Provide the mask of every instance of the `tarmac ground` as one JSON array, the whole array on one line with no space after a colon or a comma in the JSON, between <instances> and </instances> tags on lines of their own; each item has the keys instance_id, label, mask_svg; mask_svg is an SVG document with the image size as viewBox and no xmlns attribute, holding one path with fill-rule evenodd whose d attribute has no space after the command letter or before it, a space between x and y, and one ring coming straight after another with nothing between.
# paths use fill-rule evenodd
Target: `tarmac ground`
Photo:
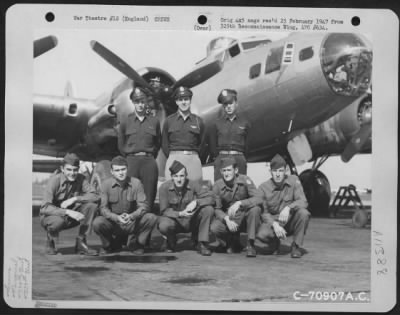
<instances>
[{"instance_id":1,"label":"tarmac ground","mask_svg":"<svg viewBox=\"0 0 400 315\"><path fill-rule=\"evenodd\" d=\"M151 250L140 257L126 250L113 254L91 257L74 254L74 245L78 229L74 228L60 233L57 247L62 255L49 256L45 254L45 232L40 225L39 217L34 215L32 219L33 228L32 245L33 255L32 300L96 301L191 302L295 302L294 295L312 292L340 292L351 293L356 299L345 302L368 302L370 295L370 264L371 230L369 226L362 228L353 228L351 218L354 210L348 209L338 213L336 218L312 218L306 235L304 247L305 253L301 259L291 259L290 254L291 237L281 243L280 253L268 256L259 254L254 258L247 258L244 252L237 254L213 253L210 257L200 255L192 249L190 234L180 234L178 240L178 252L167 254L159 250L163 240L156 228L152 233ZM93 233L88 239L88 244L95 249L100 249L100 239ZM311 300L310 295L296 302L318 302L316 294ZM246 245L246 234L242 233L241 238L242 244ZM362 294L362 300L357 298Z\"/></svg>"}]
</instances>

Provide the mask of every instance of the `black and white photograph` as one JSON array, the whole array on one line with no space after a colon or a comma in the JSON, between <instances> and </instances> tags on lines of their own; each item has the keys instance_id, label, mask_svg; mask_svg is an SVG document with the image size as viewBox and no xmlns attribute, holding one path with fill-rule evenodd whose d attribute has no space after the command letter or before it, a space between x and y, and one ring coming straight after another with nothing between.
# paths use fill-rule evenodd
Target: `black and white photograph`
<instances>
[{"instance_id":1,"label":"black and white photograph","mask_svg":"<svg viewBox=\"0 0 400 315\"><path fill-rule=\"evenodd\" d=\"M396 98L383 81L397 88L396 71L388 62L399 58L382 52L378 30L362 25L367 13L335 15L333 10L281 10L274 11L209 8L191 8L184 21L179 10L140 7L72 6L61 15L56 6L32 9L32 15L44 21L38 23L34 18L24 47L31 48L21 56L30 68L22 90L18 83L24 71L10 52L15 52L20 44L10 39L7 52L12 60L7 72L6 105L10 119L6 127L5 179L8 166L18 167L25 180L23 193L16 194L18 179L5 188L5 239L9 239L16 229L24 234L10 251L5 245L4 296L12 307L77 308L276 310L337 310L331 305L340 305L346 310L390 309L392 294L379 307L377 288L395 286L397 152L396 148L397 108ZM31 6L21 6L9 15L9 33L13 34L14 18L26 15ZM13 125L22 110L31 112L21 123L27 129L20 133ZM375 12L378 17L387 16L386 23L399 23L388 12ZM12 210L8 195L20 198L17 211ZM21 226L8 223L23 215ZM14 157L22 154L24 161L19 167ZM25 141L23 151L14 147L20 141ZM386 191L378 184L385 182L392 188ZM398 28L385 39L397 38ZM397 53L397 43L393 42L392 50ZM394 132L388 140L385 131ZM20 245L24 254L15 251Z\"/></svg>"}]
</instances>

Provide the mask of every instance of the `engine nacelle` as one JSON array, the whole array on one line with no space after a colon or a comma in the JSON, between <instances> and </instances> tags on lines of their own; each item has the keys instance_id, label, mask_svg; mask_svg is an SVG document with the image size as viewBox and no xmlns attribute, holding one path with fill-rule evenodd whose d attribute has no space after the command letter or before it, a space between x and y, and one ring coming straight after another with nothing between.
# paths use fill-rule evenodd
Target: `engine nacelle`
<instances>
[{"instance_id":1,"label":"engine nacelle","mask_svg":"<svg viewBox=\"0 0 400 315\"><path fill-rule=\"evenodd\" d=\"M365 94L336 115L322 123L306 131L306 135L312 148L314 158L327 154L341 154L353 136L359 132L361 127L365 124L370 124L372 119L372 98L370 94ZM363 146L360 152L365 153L371 153L371 137Z\"/></svg>"}]
</instances>

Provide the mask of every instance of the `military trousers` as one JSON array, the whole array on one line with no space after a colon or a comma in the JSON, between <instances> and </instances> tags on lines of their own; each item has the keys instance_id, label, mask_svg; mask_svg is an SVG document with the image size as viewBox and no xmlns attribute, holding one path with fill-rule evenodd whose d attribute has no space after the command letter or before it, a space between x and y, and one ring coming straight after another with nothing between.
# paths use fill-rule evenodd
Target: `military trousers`
<instances>
[{"instance_id":1,"label":"military trousers","mask_svg":"<svg viewBox=\"0 0 400 315\"><path fill-rule=\"evenodd\" d=\"M221 169L221 160L222 158L231 157L235 159L238 169L239 174L247 175L247 163L246 159L243 154L233 154L235 155L228 154L224 154L220 153L217 157L214 162L214 182L223 177L220 171Z\"/></svg>"},{"instance_id":2,"label":"military trousers","mask_svg":"<svg viewBox=\"0 0 400 315\"><path fill-rule=\"evenodd\" d=\"M310 214L308 210L304 209L298 209L298 210L290 214L289 220L283 227L287 233L286 235L289 236L293 235L293 242L301 247L303 245L304 239L310 218ZM262 223L258 231L257 235L257 239L268 245L271 244L275 244L277 237L273 229L271 221L266 223ZM276 219L278 219L278 215L276 215Z\"/></svg>"},{"instance_id":3,"label":"military trousers","mask_svg":"<svg viewBox=\"0 0 400 315\"><path fill-rule=\"evenodd\" d=\"M154 212L154 201L156 197L157 190L158 174L158 167L156 162L153 156L141 156L127 155L128 171L128 176L138 178L142 182L147 201L148 201L150 212Z\"/></svg>"},{"instance_id":4,"label":"military trousers","mask_svg":"<svg viewBox=\"0 0 400 315\"><path fill-rule=\"evenodd\" d=\"M228 245L230 245L233 239L238 239L240 235L240 232L247 232L247 236L248 240L255 240L257 231L261 223L261 208L258 206L256 206L251 208L246 211L237 211L235 217L231 220L238 224L238 230L235 232L231 232L224 221L224 222L216 218L213 221L211 225L211 231L216 237L224 242Z\"/></svg>"},{"instance_id":5,"label":"military trousers","mask_svg":"<svg viewBox=\"0 0 400 315\"><path fill-rule=\"evenodd\" d=\"M209 238L210 224L212 219L214 215L214 208L210 206L206 206L199 209L190 217L174 218L163 216L159 217L158 224L158 228L161 234L176 242L176 235L179 233L192 233L192 239L197 242L209 242Z\"/></svg>"},{"instance_id":6,"label":"military trousers","mask_svg":"<svg viewBox=\"0 0 400 315\"><path fill-rule=\"evenodd\" d=\"M75 206L73 210L81 213L86 217L80 222L66 215L61 216L57 215L51 215L49 216L41 215L40 221L43 228L53 237L57 237L59 232L63 230L69 229L80 225L79 232L80 236L84 237L91 231L91 227L95 216L96 216L98 205L94 203L86 203L79 205Z\"/></svg>"},{"instance_id":7,"label":"military trousers","mask_svg":"<svg viewBox=\"0 0 400 315\"><path fill-rule=\"evenodd\" d=\"M169 156L166 162L165 171L165 176L166 180L171 179L171 175L169 169L175 159L180 162L185 166L188 173L188 179L195 181L202 181L202 165L198 154L186 154L180 153L184 151L172 151Z\"/></svg>"},{"instance_id":8,"label":"military trousers","mask_svg":"<svg viewBox=\"0 0 400 315\"><path fill-rule=\"evenodd\" d=\"M146 213L141 217L136 218L127 224L117 223L113 221L109 220L102 216L97 216L93 223L93 229L100 238L102 243L103 248L109 248L115 245L123 245L121 244L116 244L116 239L124 239L127 235L127 245L131 244L132 240L136 237L137 242L142 245L145 245L147 241L151 234L151 232L157 221L157 216L151 213Z\"/></svg>"}]
</instances>

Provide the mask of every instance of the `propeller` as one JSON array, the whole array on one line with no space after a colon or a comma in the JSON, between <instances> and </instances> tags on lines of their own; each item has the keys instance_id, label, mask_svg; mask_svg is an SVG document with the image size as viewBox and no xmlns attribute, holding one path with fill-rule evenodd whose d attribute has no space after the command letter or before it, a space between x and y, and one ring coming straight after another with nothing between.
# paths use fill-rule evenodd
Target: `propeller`
<instances>
[{"instance_id":1,"label":"propeller","mask_svg":"<svg viewBox=\"0 0 400 315\"><path fill-rule=\"evenodd\" d=\"M372 130L372 126L371 124L367 124L363 126L362 126L358 132L354 135L350 141L346 146L345 149L341 155L341 158L343 162L348 162L355 154L359 152L365 143L369 138L371 136Z\"/></svg>"},{"instance_id":2,"label":"propeller","mask_svg":"<svg viewBox=\"0 0 400 315\"><path fill-rule=\"evenodd\" d=\"M135 82L135 84L139 85L146 88L154 94L154 90L150 84L146 81L132 68L128 64L115 54L103 45L96 41L92 40L90 43L93 50L110 64L121 72L129 78Z\"/></svg>"},{"instance_id":3,"label":"propeller","mask_svg":"<svg viewBox=\"0 0 400 315\"><path fill-rule=\"evenodd\" d=\"M41 38L34 41L33 50L33 54L34 58L35 58L52 49L57 46L58 41L56 37L54 36L48 36Z\"/></svg>"},{"instance_id":4,"label":"propeller","mask_svg":"<svg viewBox=\"0 0 400 315\"><path fill-rule=\"evenodd\" d=\"M347 162L351 160L351 158L361 150L366 142L371 136L372 132L372 102L370 98L366 98L360 107L358 114L358 120L359 118L361 128L351 139L345 148L341 155L342 162Z\"/></svg>"},{"instance_id":5,"label":"propeller","mask_svg":"<svg viewBox=\"0 0 400 315\"><path fill-rule=\"evenodd\" d=\"M96 41L92 40L90 44L91 44L92 49L110 64L136 83L137 84L148 89L153 95L157 93L157 97L162 98L170 97L175 89L180 86L184 86L190 88L199 84L210 78L222 70L223 64L221 61L217 60L206 65L198 68L187 74L172 85L157 91L133 69L124 61L103 45Z\"/></svg>"}]
</instances>

